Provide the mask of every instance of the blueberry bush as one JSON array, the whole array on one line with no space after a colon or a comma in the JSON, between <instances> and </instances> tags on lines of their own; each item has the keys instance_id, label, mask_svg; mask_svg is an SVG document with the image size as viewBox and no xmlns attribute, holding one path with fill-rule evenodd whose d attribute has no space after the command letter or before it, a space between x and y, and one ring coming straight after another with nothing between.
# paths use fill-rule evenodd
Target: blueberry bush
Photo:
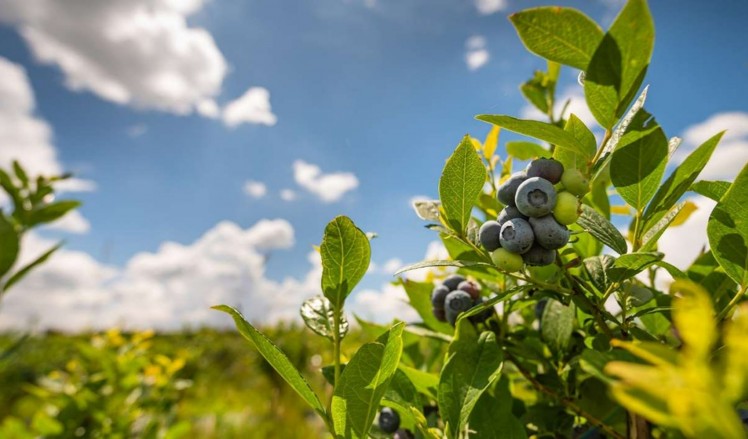
<instances>
[{"instance_id":1,"label":"blueberry bush","mask_svg":"<svg viewBox=\"0 0 748 439\"><path fill-rule=\"evenodd\" d=\"M357 324L370 340L351 353L340 351L349 327L343 305L370 265L370 239L347 217L337 217L326 227L319 250L322 262L321 295L305 301L300 313L310 329L330 341L333 362L320 370L330 384L328 395L315 392L281 350L230 306L215 307L231 315L241 332L323 421L333 437L498 438L746 438L743 422L748 394L748 303L743 303L748 282L748 166L732 182L697 180L724 133L717 133L679 163L669 161L680 140L669 137L645 107L648 87L642 88L654 45L654 24L645 0L629 0L607 31L576 9L543 6L516 13L509 17L525 47L548 62L520 87L523 94L548 120L525 120L506 115L480 115L476 118L492 125L484 142L466 135L446 162L438 184L439 200L417 202L414 210L440 238L450 257L403 267L397 275L428 268L426 281L398 278L421 322L381 326L358 319ZM668 229L687 220L693 206L684 197L690 191L716 200L706 231L710 246L684 271L672 266L658 250L658 239ZM577 69L587 104L599 127L589 127L563 105L559 113L555 93L561 67ZM505 143L505 157L496 155L501 129L533 139ZM630 220L627 229L610 223L613 212ZM514 171L514 162L530 160L526 169Z\"/></svg>"}]
</instances>

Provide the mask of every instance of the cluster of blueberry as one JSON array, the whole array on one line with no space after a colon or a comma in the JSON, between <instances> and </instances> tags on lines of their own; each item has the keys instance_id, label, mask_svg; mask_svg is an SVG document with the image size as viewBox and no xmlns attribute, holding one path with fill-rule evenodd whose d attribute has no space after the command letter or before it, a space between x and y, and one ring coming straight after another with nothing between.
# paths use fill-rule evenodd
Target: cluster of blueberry
<instances>
[{"instance_id":1,"label":"cluster of blueberry","mask_svg":"<svg viewBox=\"0 0 748 439\"><path fill-rule=\"evenodd\" d=\"M400 429L400 418L397 412L388 407L383 407L379 413L378 420L378 424L381 431L387 434L393 434L393 439L414 439L415 437L411 431L406 429Z\"/></svg>"},{"instance_id":2,"label":"cluster of blueberry","mask_svg":"<svg viewBox=\"0 0 748 439\"><path fill-rule=\"evenodd\" d=\"M513 272L521 270L524 264L536 266L550 265L555 261L556 250L569 243L570 232L566 226L576 222L579 214L579 198L589 191L589 183L586 177L577 169L564 170L564 166L557 160L541 158L532 161L525 170L512 174L498 189L498 200L506 206L499 214L497 220L486 221L479 230L479 239L484 248L489 251L495 264L504 271ZM558 193L554 185L561 183L564 189Z\"/></svg>"},{"instance_id":3,"label":"cluster of blueberry","mask_svg":"<svg viewBox=\"0 0 748 439\"><path fill-rule=\"evenodd\" d=\"M480 304L483 300L480 294L480 286L476 283L465 278L459 275L453 275L446 278L441 285L437 285L432 292L431 298L432 304L432 311L435 317L440 321L444 322L448 321L452 325L454 325L460 313L468 310L474 306ZM488 308L485 312L471 317L471 319L474 323L486 321L493 314Z\"/></svg>"}]
</instances>

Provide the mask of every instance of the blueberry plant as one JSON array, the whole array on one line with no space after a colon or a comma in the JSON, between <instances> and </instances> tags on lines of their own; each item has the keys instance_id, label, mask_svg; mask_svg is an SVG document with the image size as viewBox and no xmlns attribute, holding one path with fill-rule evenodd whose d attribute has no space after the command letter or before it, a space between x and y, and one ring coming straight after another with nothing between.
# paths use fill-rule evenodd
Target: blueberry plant
<instances>
[{"instance_id":1,"label":"blueberry plant","mask_svg":"<svg viewBox=\"0 0 748 439\"><path fill-rule=\"evenodd\" d=\"M398 274L429 268L426 281L398 278L421 322L383 327L358 319L358 326L373 339L348 357L340 348L349 325L343 313L344 302L370 265L370 242L348 217L337 217L326 227L321 247L323 294L304 303L300 313L310 329L331 341L333 363L321 369L333 388L324 403L278 348L229 306L216 307L232 315L239 330L324 421L333 437L502 438L746 438L742 417L748 404L748 303L744 303L748 276L748 166L732 181L696 181L724 133L717 133L679 163L669 162L680 141L669 137L645 107L647 87L642 88L654 45L654 26L646 0L629 0L607 31L576 9L557 7L532 8L509 17L525 47L548 62L546 71L538 71L520 87L523 95L549 120L524 120L505 115L480 115L476 118L492 125L484 143L467 135L447 160L438 184L439 200L419 202L413 207L445 245L449 259L424 261L401 269ZM717 201L705 230L710 246L684 271L670 264L658 249L658 239L669 228L686 221L695 206L683 197L690 191ZM557 111L555 90L562 66L578 70L586 102L599 127L588 127L564 105ZM500 129L535 139L507 142L504 159L496 155ZM630 224L623 233L610 221L613 213ZM528 161L530 165L514 173L514 161Z\"/></svg>"}]
</instances>

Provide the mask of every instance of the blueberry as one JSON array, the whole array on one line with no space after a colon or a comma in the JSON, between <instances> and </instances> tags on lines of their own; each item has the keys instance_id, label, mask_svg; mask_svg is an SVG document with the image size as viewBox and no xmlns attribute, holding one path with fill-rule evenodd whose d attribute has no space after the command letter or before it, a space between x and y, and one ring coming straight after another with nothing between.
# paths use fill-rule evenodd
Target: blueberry
<instances>
[{"instance_id":1,"label":"blueberry","mask_svg":"<svg viewBox=\"0 0 748 439\"><path fill-rule=\"evenodd\" d=\"M535 303L534 313L537 320L541 320L543 313L548 302L548 299L542 299Z\"/></svg>"},{"instance_id":2,"label":"blueberry","mask_svg":"<svg viewBox=\"0 0 748 439\"><path fill-rule=\"evenodd\" d=\"M537 217L546 215L552 211L556 203L556 192L552 184L547 180L537 177L532 177L524 181L517 190L515 199L517 208L525 215L532 217Z\"/></svg>"},{"instance_id":3,"label":"blueberry","mask_svg":"<svg viewBox=\"0 0 748 439\"><path fill-rule=\"evenodd\" d=\"M554 250L562 247L568 243L570 237L570 233L567 227L558 223L552 215L548 215L538 218L530 218L529 222L532 227L536 243L549 250Z\"/></svg>"},{"instance_id":4,"label":"blueberry","mask_svg":"<svg viewBox=\"0 0 748 439\"><path fill-rule=\"evenodd\" d=\"M524 263L521 256L502 248L500 248L491 253L492 262L501 270L510 273L520 271L522 268Z\"/></svg>"},{"instance_id":5,"label":"blueberry","mask_svg":"<svg viewBox=\"0 0 748 439\"><path fill-rule=\"evenodd\" d=\"M558 222L565 225L569 225L575 223L579 216L579 202L576 196L567 191L562 191L557 194L557 200L556 205L553 210L553 215Z\"/></svg>"},{"instance_id":6,"label":"blueberry","mask_svg":"<svg viewBox=\"0 0 748 439\"><path fill-rule=\"evenodd\" d=\"M500 239L502 247L513 253L520 254L527 252L533 244L534 236L532 229L528 221L520 218L515 218L504 223L501 229Z\"/></svg>"},{"instance_id":7,"label":"blueberry","mask_svg":"<svg viewBox=\"0 0 748 439\"><path fill-rule=\"evenodd\" d=\"M738 412L738 414L743 424L747 427L748 427L748 409L739 409Z\"/></svg>"},{"instance_id":8,"label":"blueberry","mask_svg":"<svg viewBox=\"0 0 748 439\"><path fill-rule=\"evenodd\" d=\"M556 254L556 250L549 250L544 248L537 243L532 246L530 250L522 255L525 264L533 266L540 266L552 264L555 260Z\"/></svg>"},{"instance_id":9,"label":"blueberry","mask_svg":"<svg viewBox=\"0 0 748 439\"><path fill-rule=\"evenodd\" d=\"M454 325L459 314L470 309L473 305L473 299L466 291L457 290L449 293L446 298L445 303L445 307L446 317L450 324Z\"/></svg>"},{"instance_id":10,"label":"blueberry","mask_svg":"<svg viewBox=\"0 0 748 439\"><path fill-rule=\"evenodd\" d=\"M525 172L526 172L527 177L540 177L547 180L553 184L558 183L561 179L564 169L562 163L554 159L539 158L532 161L527 167Z\"/></svg>"},{"instance_id":11,"label":"blueberry","mask_svg":"<svg viewBox=\"0 0 748 439\"><path fill-rule=\"evenodd\" d=\"M497 191L497 199L503 204L509 206L515 206L515 195L519 186L527 179L527 177L523 170L509 177L504 183L500 185Z\"/></svg>"},{"instance_id":12,"label":"blueberry","mask_svg":"<svg viewBox=\"0 0 748 439\"><path fill-rule=\"evenodd\" d=\"M415 439L414 435L410 430L406 429L400 429L395 432L393 439Z\"/></svg>"},{"instance_id":13,"label":"blueberry","mask_svg":"<svg viewBox=\"0 0 748 439\"><path fill-rule=\"evenodd\" d=\"M392 409L388 407L384 407L380 412L378 422L379 427L383 432L388 433L393 433L399 429L400 423L400 418L397 412Z\"/></svg>"},{"instance_id":14,"label":"blueberry","mask_svg":"<svg viewBox=\"0 0 748 439\"><path fill-rule=\"evenodd\" d=\"M473 300L477 300L480 296L480 286L474 282L467 280L469 281L464 281L459 284L457 289L466 292L470 295Z\"/></svg>"},{"instance_id":15,"label":"blueberry","mask_svg":"<svg viewBox=\"0 0 748 439\"><path fill-rule=\"evenodd\" d=\"M480 323L484 322L490 318L493 314L493 310L490 306L483 311L473 316L469 317L470 321L474 323ZM483 298L480 298L474 302L474 306L480 305L484 302Z\"/></svg>"},{"instance_id":16,"label":"blueberry","mask_svg":"<svg viewBox=\"0 0 748 439\"><path fill-rule=\"evenodd\" d=\"M458 288L457 287L461 282L466 280L463 276L457 275L452 275L448 277L441 283L445 286L451 291L452 291Z\"/></svg>"},{"instance_id":17,"label":"blueberry","mask_svg":"<svg viewBox=\"0 0 748 439\"><path fill-rule=\"evenodd\" d=\"M561 182L565 189L575 195L580 197L585 195L589 190L589 181L585 175L577 169L568 169L563 174L561 178Z\"/></svg>"},{"instance_id":18,"label":"blueberry","mask_svg":"<svg viewBox=\"0 0 748 439\"><path fill-rule=\"evenodd\" d=\"M479 234L479 238L480 242L485 249L489 251L493 251L500 247L499 234L500 234L501 226L498 221L487 221L480 227Z\"/></svg>"},{"instance_id":19,"label":"blueberry","mask_svg":"<svg viewBox=\"0 0 748 439\"><path fill-rule=\"evenodd\" d=\"M497 222L502 225L507 221L511 219L517 218L528 219L528 217L524 215L514 206L506 206L499 214L497 218Z\"/></svg>"},{"instance_id":20,"label":"blueberry","mask_svg":"<svg viewBox=\"0 0 748 439\"><path fill-rule=\"evenodd\" d=\"M432 305L434 309L444 309L444 301L447 295L450 291L450 289L443 285L440 285L433 289L432 293L431 298Z\"/></svg>"},{"instance_id":21,"label":"blueberry","mask_svg":"<svg viewBox=\"0 0 748 439\"><path fill-rule=\"evenodd\" d=\"M446 313L444 308L436 309L438 308L432 308L432 312L434 316L437 320L442 322L446 322Z\"/></svg>"}]
</instances>

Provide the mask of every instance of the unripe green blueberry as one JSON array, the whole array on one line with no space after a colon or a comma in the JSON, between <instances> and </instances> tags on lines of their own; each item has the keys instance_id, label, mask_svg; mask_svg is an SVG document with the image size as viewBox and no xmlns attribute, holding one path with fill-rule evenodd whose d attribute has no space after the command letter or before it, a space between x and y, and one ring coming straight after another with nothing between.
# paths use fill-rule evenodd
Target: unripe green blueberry
<instances>
[{"instance_id":1,"label":"unripe green blueberry","mask_svg":"<svg viewBox=\"0 0 748 439\"><path fill-rule=\"evenodd\" d=\"M501 184L497 190L497 199L503 204L509 206L515 206L515 196L518 188L527 178L524 171L520 171L511 176L502 184Z\"/></svg>"},{"instance_id":2,"label":"unripe green blueberry","mask_svg":"<svg viewBox=\"0 0 748 439\"><path fill-rule=\"evenodd\" d=\"M443 285L439 285L433 289L431 297L432 307L435 309L444 309L444 302L447 295L450 291L450 289Z\"/></svg>"},{"instance_id":3,"label":"unripe green blueberry","mask_svg":"<svg viewBox=\"0 0 748 439\"><path fill-rule=\"evenodd\" d=\"M519 218L515 218L504 223L501 229L500 239L502 247L514 253L519 254L527 252L532 245L535 239L532 228L526 220Z\"/></svg>"},{"instance_id":4,"label":"unripe green blueberry","mask_svg":"<svg viewBox=\"0 0 748 439\"><path fill-rule=\"evenodd\" d=\"M379 428L386 433L393 433L397 431L400 425L400 418L398 413L391 408L387 407L383 407L379 414L378 421Z\"/></svg>"},{"instance_id":5,"label":"unripe green blueberry","mask_svg":"<svg viewBox=\"0 0 748 439\"><path fill-rule=\"evenodd\" d=\"M557 201L553 211L553 215L560 224L567 225L575 223L579 216L579 202L576 196L567 191L562 191L557 194Z\"/></svg>"},{"instance_id":6,"label":"unripe green blueberry","mask_svg":"<svg viewBox=\"0 0 748 439\"><path fill-rule=\"evenodd\" d=\"M580 171L577 169L573 168L571 169L567 169L563 174L561 178L561 182L565 189L575 195L580 197L584 196L588 191L589 193L590 186L588 178Z\"/></svg>"},{"instance_id":7,"label":"unripe green blueberry","mask_svg":"<svg viewBox=\"0 0 748 439\"><path fill-rule=\"evenodd\" d=\"M516 205L520 212L525 215L531 217L538 217L546 215L552 211L556 203L556 191L552 184L547 180L537 177L532 177L527 179L518 187L515 198Z\"/></svg>"},{"instance_id":8,"label":"unripe green blueberry","mask_svg":"<svg viewBox=\"0 0 748 439\"><path fill-rule=\"evenodd\" d=\"M545 248L551 250L559 249L568 243L570 237L570 233L567 227L557 222L552 215L548 215L538 218L530 218L529 221L535 236L535 242Z\"/></svg>"},{"instance_id":9,"label":"unripe green blueberry","mask_svg":"<svg viewBox=\"0 0 748 439\"><path fill-rule=\"evenodd\" d=\"M525 171L528 178L531 177L540 177L549 181L553 184L555 184L559 182L564 171L564 167L562 163L552 158L538 158L529 163Z\"/></svg>"},{"instance_id":10,"label":"unripe green blueberry","mask_svg":"<svg viewBox=\"0 0 748 439\"><path fill-rule=\"evenodd\" d=\"M500 247L500 238L499 240L501 225L496 221L487 221L480 227L479 234L479 239L482 246L489 251L493 251Z\"/></svg>"},{"instance_id":11,"label":"unripe green blueberry","mask_svg":"<svg viewBox=\"0 0 748 439\"><path fill-rule=\"evenodd\" d=\"M554 264L553 265L539 266L528 266L527 271L531 278L538 281L543 282L553 282L559 276L560 272L560 268Z\"/></svg>"},{"instance_id":12,"label":"unripe green blueberry","mask_svg":"<svg viewBox=\"0 0 748 439\"><path fill-rule=\"evenodd\" d=\"M448 294L445 301L445 311L447 320L453 327L459 314L470 309L473 305L473 299L466 291L456 290Z\"/></svg>"},{"instance_id":13,"label":"unripe green blueberry","mask_svg":"<svg viewBox=\"0 0 748 439\"><path fill-rule=\"evenodd\" d=\"M454 274L456 275L450 275L441 283L445 286L451 291L456 290L458 285L462 282L466 280L463 276Z\"/></svg>"},{"instance_id":14,"label":"unripe green blueberry","mask_svg":"<svg viewBox=\"0 0 748 439\"><path fill-rule=\"evenodd\" d=\"M480 286L474 282L468 280L460 283L457 289L466 292L470 295L473 300L477 300L480 296Z\"/></svg>"},{"instance_id":15,"label":"unripe green blueberry","mask_svg":"<svg viewBox=\"0 0 748 439\"><path fill-rule=\"evenodd\" d=\"M501 270L510 273L520 271L522 268L524 263L521 255L509 251L503 248L500 248L491 253L491 257L494 264Z\"/></svg>"},{"instance_id":16,"label":"unripe green blueberry","mask_svg":"<svg viewBox=\"0 0 748 439\"><path fill-rule=\"evenodd\" d=\"M524 215L514 206L506 206L499 214L497 218L497 222L502 225L507 221L516 218L521 218L526 220L529 218Z\"/></svg>"},{"instance_id":17,"label":"unripe green blueberry","mask_svg":"<svg viewBox=\"0 0 748 439\"><path fill-rule=\"evenodd\" d=\"M548 265L554 263L556 256L556 250L549 250L536 243L530 250L522 255L523 260L527 265L536 266L541 266Z\"/></svg>"}]
</instances>

